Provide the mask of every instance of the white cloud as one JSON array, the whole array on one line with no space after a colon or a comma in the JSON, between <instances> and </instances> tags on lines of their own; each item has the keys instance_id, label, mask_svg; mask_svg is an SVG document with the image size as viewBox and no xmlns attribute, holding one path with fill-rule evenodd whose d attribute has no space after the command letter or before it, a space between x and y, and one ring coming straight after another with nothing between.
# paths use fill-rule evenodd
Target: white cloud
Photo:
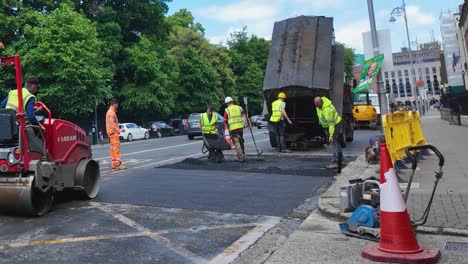
<instances>
[{"instance_id":1,"label":"white cloud","mask_svg":"<svg viewBox=\"0 0 468 264\"><path fill-rule=\"evenodd\" d=\"M346 3L346 1L344 0L291 0L290 2L294 4L300 5L304 5L304 9L314 8L312 9L335 8L339 8L343 7Z\"/></svg>"},{"instance_id":2,"label":"white cloud","mask_svg":"<svg viewBox=\"0 0 468 264\"><path fill-rule=\"evenodd\" d=\"M370 30L369 20L359 20L345 25L340 27L335 26L335 33L336 41L341 42L355 49L357 53L363 53L363 46L362 33Z\"/></svg>"},{"instance_id":3,"label":"white cloud","mask_svg":"<svg viewBox=\"0 0 468 264\"><path fill-rule=\"evenodd\" d=\"M282 1L275 0L271 1L255 1L257 2L247 1L244 0L239 2L231 4L225 5L214 5L202 8L195 9L194 13L203 17L224 22L256 21L275 17L279 13Z\"/></svg>"},{"instance_id":4,"label":"white cloud","mask_svg":"<svg viewBox=\"0 0 468 264\"><path fill-rule=\"evenodd\" d=\"M411 27L422 26L433 25L435 20L434 16L432 14L426 13L418 6L412 5L408 5L406 8L407 17L408 21L408 26ZM404 19L402 16L401 19L397 19L398 23L402 24L404 23Z\"/></svg>"}]
</instances>

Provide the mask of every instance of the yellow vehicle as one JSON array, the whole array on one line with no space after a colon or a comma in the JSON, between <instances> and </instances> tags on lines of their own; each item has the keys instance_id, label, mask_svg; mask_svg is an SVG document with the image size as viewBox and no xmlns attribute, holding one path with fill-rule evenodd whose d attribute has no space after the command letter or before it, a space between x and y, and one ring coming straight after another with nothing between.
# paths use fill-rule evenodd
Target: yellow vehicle
<instances>
[{"instance_id":1,"label":"yellow vehicle","mask_svg":"<svg viewBox=\"0 0 468 264\"><path fill-rule=\"evenodd\" d=\"M375 108L371 103L368 92L363 92L365 93L360 93L354 94L354 105L352 110L354 123L354 128L364 127L368 127L372 129L377 129L378 117L377 112Z\"/></svg>"}]
</instances>

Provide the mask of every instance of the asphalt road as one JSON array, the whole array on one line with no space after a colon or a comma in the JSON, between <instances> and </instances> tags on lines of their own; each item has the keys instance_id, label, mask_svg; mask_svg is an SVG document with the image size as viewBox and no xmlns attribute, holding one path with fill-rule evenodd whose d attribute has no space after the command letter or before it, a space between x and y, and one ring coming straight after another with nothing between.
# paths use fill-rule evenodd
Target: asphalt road
<instances>
[{"instance_id":1,"label":"asphalt road","mask_svg":"<svg viewBox=\"0 0 468 264\"><path fill-rule=\"evenodd\" d=\"M254 133L258 148L266 152L258 158L248 130L245 134L248 161L244 164L237 162L233 151L225 151L226 161L221 165L207 162L205 158L199 158L202 145L202 140L188 140L186 136L181 136L122 143L122 158L128 169L124 171L111 171L107 145L93 147L93 157L101 163L101 188L99 196L91 201L72 201L65 199L60 200L52 212L42 218L29 218L6 216L0 218L0 263L227 263L235 258L281 221L294 215L295 209L303 205L306 200L314 200L320 189L332 181L334 173L323 169L330 157L326 150L278 155L271 152L266 128L259 131L255 128ZM362 130L355 133L355 141L345 149L348 161L363 152L370 136L377 132Z\"/></svg>"}]
</instances>

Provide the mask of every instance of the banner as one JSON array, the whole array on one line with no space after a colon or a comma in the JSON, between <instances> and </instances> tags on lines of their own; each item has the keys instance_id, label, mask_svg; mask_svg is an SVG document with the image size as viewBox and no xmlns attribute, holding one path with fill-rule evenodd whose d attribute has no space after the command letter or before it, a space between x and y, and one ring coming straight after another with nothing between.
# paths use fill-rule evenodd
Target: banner
<instances>
[{"instance_id":1,"label":"banner","mask_svg":"<svg viewBox=\"0 0 468 264\"><path fill-rule=\"evenodd\" d=\"M362 72L357 86L354 90L354 94L359 92L364 91L373 85L374 81L374 78L375 80L378 72L379 72L384 59L384 54L380 54L380 55L365 61L364 68Z\"/></svg>"}]
</instances>

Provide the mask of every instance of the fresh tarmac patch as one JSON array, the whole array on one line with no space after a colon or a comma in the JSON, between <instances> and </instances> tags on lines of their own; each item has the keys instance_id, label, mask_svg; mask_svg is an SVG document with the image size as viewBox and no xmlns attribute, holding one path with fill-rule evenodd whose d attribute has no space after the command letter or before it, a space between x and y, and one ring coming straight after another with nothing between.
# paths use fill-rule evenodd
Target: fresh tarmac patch
<instances>
[{"instance_id":1,"label":"fresh tarmac patch","mask_svg":"<svg viewBox=\"0 0 468 264\"><path fill-rule=\"evenodd\" d=\"M199 158L188 158L177 163L162 166L159 168L164 168L188 170L203 170L226 171L234 171L254 173L283 174L282 175L308 176L327 177L331 177L336 175L336 171L324 169L325 167L332 157L323 155L325 156L316 155L312 156L308 155L293 155L288 154L284 155L265 155L261 156L249 155L245 163L240 163L235 155L225 155L225 161L221 163L217 163L210 161L205 157ZM354 157L346 157L346 161L354 160Z\"/></svg>"},{"instance_id":2,"label":"fresh tarmac patch","mask_svg":"<svg viewBox=\"0 0 468 264\"><path fill-rule=\"evenodd\" d=\"M4 217L0 218L0 224L3 228L0 237L0 263L136 263L196 263L207 263L213 260L226 260L234 258L281 220L277 217L241 215L242 214L227 214L203 211L194 211L155 207L89 202L74 202L60 205L51 213L40 218Z\"/></svg>"}]
</instances>

